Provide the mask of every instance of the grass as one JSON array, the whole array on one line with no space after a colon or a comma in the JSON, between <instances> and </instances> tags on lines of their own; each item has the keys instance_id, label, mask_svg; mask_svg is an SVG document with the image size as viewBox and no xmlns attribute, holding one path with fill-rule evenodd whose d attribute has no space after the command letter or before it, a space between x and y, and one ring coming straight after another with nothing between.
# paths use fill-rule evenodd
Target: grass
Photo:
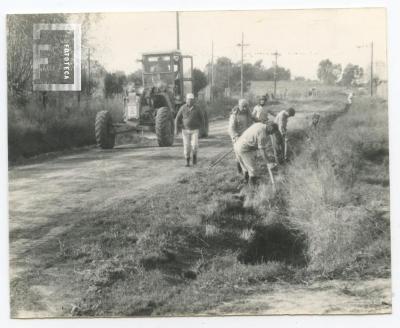
<instances>
[{"instance_id":1,"label":"grass","mask_svg":"<svg viewBox=\"0 0 400 328\"><path fill-rule=\"evenodd\" d=\"M24 255L36 259L26 277L15 282L13 286L13 295L21 295L26 289L26 282L41 285L40 277L47 277L48 268L56 268L69 277L68 282L54 276L55 282L63 290L78 296L74 315L89 316L93 315L108 316L121 315L125 316L181 313L198 313L215 305L222 300L235 298L259 290L260 286L278 279L287 280L294 272L295 263L281 261L285 255L280 253L276 243L268 247L278 250L268 264L262 256L252 257L252 250L262 248L257 230L263 219L261 215L250 208L243 207L243 199L237 194L241 181L230 173L234 169L233 162L228 171L225 166L216 168L211 176L203 171L188 179L184 176L171 186L153 193L151 197L144 195L135 202L127 200L117 204L108 210L95 213L72 213L69 217L70 228L62 234ZM235 225L229 220L233 210L236 216ZM212 225L217 227L212 233L207 233L207 227ZM67 308L64 314L68 315L71 309ZM254 229L254 237L248 231ZM36 278L32 280L33 272Z\"/></svg>"},{"instance_id":2,"label":"grass","mask_svg":"<svg viewBox=\"0 0 400 328\"><path fill-rule=\"evenodd\" d=\"M336 120L327 135L322 131L304 147L303 151L294 160L287 172L288 214L291 224L305 234L308 244L309 269L317 271L325 275L342 273L357 268L353 273L364 274L363 268L374 265L377 259L383 259L387 270L390 266L389 217L386 211L389 202L387 184L389 178L388 165L388 139L386 103L378 99L361 98L355 101L349 112ZM366 179L366 175L377 177L374 181Z\"/></svg>"},{"instance_id":3,"label":"grass","mask_svg":"<svg viewBox=\"0 0 400 328\"><path fill-rule=\"evenodd\" d=\"M296 81L290 80L288 81L278 81L276 94L278 99L281 99L285 93L285 89L287 89L287 94L286 96L290 99L309 99L308 93L311 88L316 87L317 97L321 97L325 98L333 94L343 94L343 87L337 86L324 85L318 81ZM267 92L272 94L274 90L274 81L253 81L249 89L249 95L261 95Z\"/></svg>"},{"instance_id":4,"label":"grass","mask_svg":"<svg viewBox=\"0 0 400 328\"><path fill-rule=\"evenodd\" d=\"M97 112L103 110L109 110L113 113L114 119L121 120L118 108L122 114L123 105L122 98L107 99L97 98L86 98L82 97L80 103L73 97L67 97L57 93L54 95L50 93L48 105L45 108L40 101L32 96L23 103L19 103L10 101L8 105L8 137L9 161L13 162L40 154L95 144L94 127L95 117Z\"/></svg>"},{"instance_id":5,"label":"grass","mask_svg":"<svg viewBox=\"0 0 400 328\"><path fill-rule=\"evenodd\" d=\"M68 218L69 230L29 251L23 256L36 259L30 270L11 284L14 310L23 299L28 285L39 285L48 280L51 270L64 273L51 276L61 293L73 294L76 300L71 313L71 307L65 307L65 315L86 316L119 316L180 315L201 313L223 302L261 292L268 293L276 280L293 284L328 277L360 279L367 276L386 277L390 274L389 218L386 211L388 203L388 151L386 103L376 99L356 99L350 111L335 120L328 115L321 123L321 128L311 139L301 130L291 130L292 147L296 150L291 161L276 177L277 193L272 192L268 178L264 177L257 188L243 187L240 177L233 173L236 167L232 162L213 168L211 172L200 171L184 176L165 188L150 191L135 200L122 200L105 210L88 213L69 213Z\"/></svg>"}]
</instances>

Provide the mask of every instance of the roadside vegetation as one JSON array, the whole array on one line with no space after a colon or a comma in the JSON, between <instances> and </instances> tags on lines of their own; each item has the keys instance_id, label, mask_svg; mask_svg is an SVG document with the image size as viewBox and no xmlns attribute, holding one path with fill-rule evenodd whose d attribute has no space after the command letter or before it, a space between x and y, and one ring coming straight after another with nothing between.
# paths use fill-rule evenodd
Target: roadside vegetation
<instances>
[{"instance_id":1,"label":"roadside vegetation","mask_svg":"<svg viewBox=\"0 0 400 328\"><path fill-rule=\"evenodd\" d=\"M154 192L150 191L135 200L126 199L105 210L87 213L70 213L68 217L69 227L64 233L30 250L25 256L36 259L29 271L12 282L13 300L12 309L18 309L19 302L24 303L26 286L40 285L55 268L60 272L58 287L60 300L74 294L74 303L65 307L65 315L86 316L191 315L209 310L222 302L235 300L257 293L269 293L275 284L284 283L295 285L333 278L349 280L382 277L390 277L389 200L387 104L380 99L358 98L346 114L327 114L322 120L320 129L311 134L303 129L291 131L292 156L289 164L276 175L277 193L273 192L267 176L256 189L244 186L231 161L211 169L203 167ZM19 239L29 232L15 230L10 237Z\"/></svg>"},{"instance_id":2,"label":"roadside vegetation","mask_svg":"<svg viewBox=\"0 0 400 328\"><path fill-rule=\"evenodd\" d=\"M58 94L55 96L49 95L48 105L44 106L39 98L31 97L27 98L23 103L10 101L8 105L8 140L9 162L14 163L22 159L32 157L41 154L95 144L95 138L93 129L95 117L97 112L103 110L108 110L112 112L114 116L122 116L123 101L121 97L110 98L104 99L100 97L82 97L79 103L74 97L68 97ZM118 109L121 109L121 113L118 113Z\"/></svg>"},{"instance_id":3,"label":"roadside vegetation","mask_svg":"<svg viewBox=\"0 0 400 328\"><path fill-rule=\"evenodd\" d=\"M287 175L287 184L288 214L291 225L305 235L307 242L308 269L326 276L345 275L366 275L371 274L390 275L390 239L389 202L389 164L387 104L382 99L358 98L347 113L336 120L326 135L321 131L305 144L303 149L288 168Z\"/></svg>"}]
</instances>

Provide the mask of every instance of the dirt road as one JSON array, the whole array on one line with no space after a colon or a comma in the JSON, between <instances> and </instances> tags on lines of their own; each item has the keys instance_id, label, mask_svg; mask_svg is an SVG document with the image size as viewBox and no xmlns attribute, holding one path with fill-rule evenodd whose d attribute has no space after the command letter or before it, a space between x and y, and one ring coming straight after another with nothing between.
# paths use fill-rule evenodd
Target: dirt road
<instances>
[{"instance_id":1,"label":"dirt road","mask_svg":"<svg viewBox=\"0 0 400 328\"><path fill-rule=\"evenodd\" d=\"M37 264L36 259L25 255L68 229L73 220L79 219L80 214L112 207L125 199L133 200L137 197L159 186L171 183L182 175L194 170L206 169L212 160L230 147L230 140L226 133L227 123L222 120L210 123L210 138L200 140L199 165L195 168L185 168L181 138L177 138L173 147L163 148L157 147L155 139L145 140L145 146L130 144L123 144L106 151L95 148L82 152L63 156L35 164L12 167L9 171L9 203L10 215L9 220L10 242L10 280L18 279ZM51 304L44 302L44 311L40 313L22 309L17 316L55 315L59 314L53 298ZM37 299L46 299L46 295L54 294L53 286L30 286Z\"/></svg>"},{"instance_id":2,"label":"dirt road","mask_svg":"<svg viewBox=\"0 0 400 328\"><path fill-rule=\"evenodd\" d=\"M368 313L379 314L390 313L391 294L390 293L390 279L374 279L372 280L354 282L335 280L316 282L306 286L302 286L282 283L274 285L273 290L268 293L257 293L249 297L231 302L223 303L207 313L213 315L268 315L287 314L291 315L302 314L370 314Z\"/></svg>"},{"instance_id":3,"label":"dirt road","mask_svg":"<svg viewBox=\"0 0 400 328\"><path fill-rule=\"evenodd\" d=\"M69 214L78 214L84 212L96 211L110 207L125 199L132 199L155 187L171 183L183 174L187 174L191 170L205 170L211 162L230 149L231 145L227 132L227 120L220 120L210 123L210 136L206 139L200 139L199 164L196 168L185 168L184 163L182 141L180 137L176 139L173 147L159 148L155 139L145 141L145 146L130 144L121 144L110 150L102 150L94 148L84 152L62 156L35 164L12 167L9 171L10 245L10 259L11 277L13 277L28 264L22 255L26 249L32 248L46 240L64 231L68 225ZM305 119L309 116L299 114L290 122L290 126L294 127L305 124ZM46 226L52 227L49 231Z\"/></svg>"},{"instance_id":4,"label":"dirt road","mask_svg":"<svg viewBox=\"0 0 400 328\"><path fill-rule=\"evenodd\" d=\"M94 148L86 152L67 155L37 164L14 167L9 170L10 243L10 266L12 270L12 276L19 271L24 263L18 261L25 248L30 248L41 242L49 234L54 235L63 231L68 222L59 219L67 213L87 212L109 207L124 199L133 199L137 196L156 186L170 183L175 180L181 175L196 169L205 169L213 159L230 147L230 142L226 132L226 121L212 122L210 138L200 140L199 165L195 168L185 168L184 163L181 138L177 138L173 147L161 148L156 146L156 139L146 140L146 146L127 144L119 145L111 150L102 150ZM39 228L47 224L55 226L48 234L42 235ZM12 237L19 235L23 231L37 231L30 235L29 239Z\"/></svg>"},{"instance_id":5,"label":"dirt road","mask_svg":"<svg viewBox=\"0 0 400 328\"><path fill-rule=\"evenodd\" d=\"M198 170L206 170L211 161L230 149L230 141L226 133L227 125L226 119L210 123L210 138L200 140L199 165L195 168L184 168L181 139L177 138L174 147L158 148L154 139L146 142L145 147L132 144L122 144L111 150L104 151L95 148L66 155L34 164L13 167L9 169L10 247L10 284L30 273L38 262L31 250L40 249L40 245L66 231L74 220L79 220L83 213L116 207L124 199L133 200L150 190L154 191L160 186L173 183L183 174ZM25 304L20 301L12 316L18 317L56 316L61 314L61 304L65 302L66 293L58 293L56 284L49 279L48 285L26 286L26 293L34 295L33 302L41 306L29 306L29 297ZM289 127L304 126L309 118L309 114L298 114L290 123ZM331 110L332 105L327 105L319 111ZM272 302L277 305L279 296L279 292ZM218 308L215 313L224 313L223 308ZM281 296L286 299L289 295L285 292ZM52 272L54 276L63 272ZM298 303L292 306L298 308ZM73 301L72 294L69 302ZM292 298L299 298L294 294Z\"/></svg>"}]
</instances>

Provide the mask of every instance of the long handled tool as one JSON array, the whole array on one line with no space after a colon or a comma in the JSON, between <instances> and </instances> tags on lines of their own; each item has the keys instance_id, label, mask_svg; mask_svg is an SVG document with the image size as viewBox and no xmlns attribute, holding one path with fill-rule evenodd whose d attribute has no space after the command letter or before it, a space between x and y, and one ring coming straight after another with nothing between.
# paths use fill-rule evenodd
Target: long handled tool
<instances>
[{"instance_id":1,"label":"long handled tool","mask_svg":"<svg viewBox=\"0 0 400 328\"><path fill-rule=\"evenodd\" d=\"M285 136L284 145L284 160L287 161L287 146L288 146L287 142L287 138Z\"/></svg>"},{"instance_id":2,"label":"long handled tool","mask_svg":"<svg viewBox=\"0 0 400 328\"><path fill-rule=\"evenodd\" d=\"M276 142L275 138L271 135L270 134L271 143L273 150L274 155L276 163L280 163L277 152L276 147Z\"/></svg>"},{"instance_id":3,"label":"long handled tool","mask_svg":"<svg viewBox=\"0 0 400 328\"><path fill-rule=\"evenodd\" d=\"M276 188L274 179L273 174L271 168L274 165L269 163L268 162L267 166L270 178L273 188L274 192L276 192Z\"/></svg>"},{"instance_id":4,"label":"long handled tool","mask_svg":"<svg viewBox=\"0 0 400 328\"><path fill-rule=\"evenodd\" d=\"M219 163L231 153L233 152L233 149L231 149L226 153L224 154L220 157L214 162L210 164L210 166L211 168L215 166Z\"/></svg>"}]
</instances>

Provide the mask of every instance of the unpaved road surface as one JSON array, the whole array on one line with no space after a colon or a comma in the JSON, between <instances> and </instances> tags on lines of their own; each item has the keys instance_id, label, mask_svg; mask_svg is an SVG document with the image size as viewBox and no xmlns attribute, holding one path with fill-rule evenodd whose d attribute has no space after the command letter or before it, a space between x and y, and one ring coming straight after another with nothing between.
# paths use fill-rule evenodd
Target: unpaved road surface
<instances>
[{"instance_id":1,"label":"unpaved road surface","mask_svg":"<svg viewBox=\"0 0 400 328\"><path fill-rule=\"evenodd\" d=\"M34 256L26 257L26 253L67 230L71 220L78 220L81 214L117 206L120 201L126 199L132 200L150 190L154 191L157 187L175 182L181 175L200 170L207 170L211 161L230 149L230 141L227 135L227 120L221 120L210 123L210 138L200 140L199 165L195 168L185 168L181 141L178 137L173 147L157 148L155 139L146 143L146 146L131 144L118 145L115 149L104 151L95 148L62 156L34 164L11 167L9 171L9 203L10 215L9 219L10 239L10 276L11 284L34 266L36 260ZM247 301L262 309L257 313L290 313L302 306L300 302L307 302L300 291L292 292L288 289L283 292L278 290L275 295L256 296ZM50 281L47 286L26 286L40 301L43 311L31 312L28 304L16 312L14 317L56 316L61 314L61 303L67 301L55 289L54 282ZM299 114L290 122L290 126L304 125L309 116ZM235 305L223 304L211 313L223 314L228 307ZM345 302L340 302L340 308L344 309L357 300L352 298ZM323 296L320 301L334 307L334 300ZM322 111L332 110L332 106L327 105L326 108L318 108ZM297 300L290 304L287 299ZM52 274L62 274L62 272L56 272ZM282 307L278 306L282 301Z\"/></svg>"},{"instance_id":2,"label":"unpaved road surface","mask_svg":"<svg viewBox=\"0 0 400 328\"><path fill-rule=\"evenodd\" d=\"M9 171L9 208L10 254L10 279L12 284L14 279L23 278L24 274L41 263L33 256L27 256L35 249L68 230L73 220L79 220L83 213L94 212L109 208L117 207L119 203L125 199L133 200L142 195L151 192L164 185L176 182L179 177L198 170L206 170L211 162L230 149L231 143L227 133L227 124L226 119L210 123L210 138L200 139L199 162L197 167L186 168L183 153L182 140L179 136L172 147L159 148L155 139L143 139L143 144L121 144L110 150L102 150L95 148L85 151L81 151L38 163L13 167ZM48 285L26 286L44 311L31 311L29 305L24 309L19 309L14 317L58 316L65 296L54 281L49 281ZM49 275L62 275L63 272L48 271Z\"/></svg>"},{"instance_id":3,"label":"unpaved road surface","mask_svg":"<svg viewBox=\"0 0 400 328\"><path fill-rule=\"evenodd\" d=\"M296 285L284 283L274 285L273 290L267 293L257 293L249 297L234 301L222 303L214 309L207 312L206 314L213 315L267 315L288 314L290 315L303 314L383 314L391 312L391 290L390 279L372 279L374 280L359 281L355 282L347 281L333 280L313 283L309 285Z\"/></svg>"}]
</instances>

